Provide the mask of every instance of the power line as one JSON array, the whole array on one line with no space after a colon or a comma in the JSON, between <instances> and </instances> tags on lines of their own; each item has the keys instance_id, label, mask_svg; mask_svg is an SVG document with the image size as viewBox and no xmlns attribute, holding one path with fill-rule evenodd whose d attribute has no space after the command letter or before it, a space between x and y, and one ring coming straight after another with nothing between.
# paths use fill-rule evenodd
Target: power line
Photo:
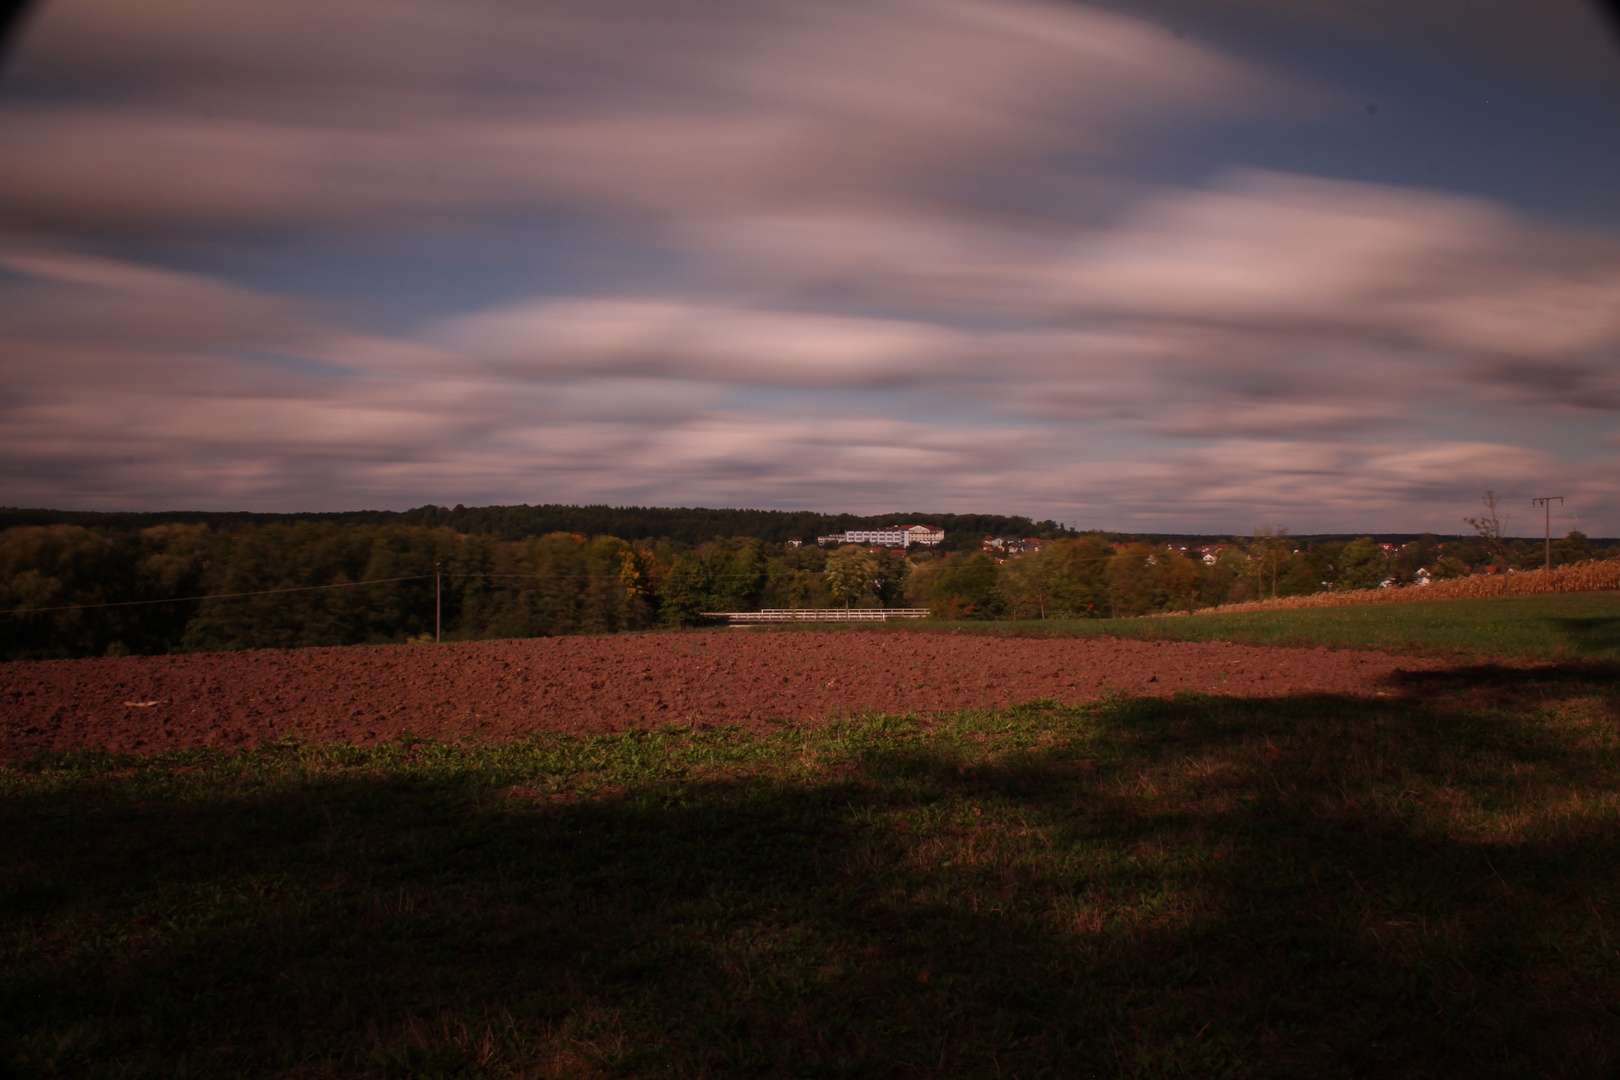
<instances>
[{"instance_id":1,"label":"power line","mask_svg":"<svg viewBox=\"0 0 1620 1080\"><path fill-rule=\"evenodd\" d=\"M205 600L250 597L430 579L436 575L424 574L383 579L222 594L212 594L144 600L54 606L48 607L5 609L0 614L23 614L188 602ZM595 580L589 575L571 575L544 577L538 574L448 574L443 576L456 578L503 579L519 579L533 581L584 581ZM752 577L756 575L739 573L708 575L712 578ZM796 571L803 573L815 573L812 571Z\"/></svg>"}]
</instances>

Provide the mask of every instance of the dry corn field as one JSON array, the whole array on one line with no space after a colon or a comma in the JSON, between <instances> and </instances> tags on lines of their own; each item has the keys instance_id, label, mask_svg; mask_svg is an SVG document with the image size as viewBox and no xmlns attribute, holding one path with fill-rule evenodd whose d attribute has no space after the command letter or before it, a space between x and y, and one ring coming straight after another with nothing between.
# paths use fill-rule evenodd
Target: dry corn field
<instances>
[{"instance_id":1,"label":"dry corn field","mask_svg":"<svg viewBox=\"0 0 1620 1080\"><path fill-rule=\"evenodd\" d=\"M1434 581L1426 586L1409 586L1320 593L1230 604L1176 614L1236 613L1288 609L1535 594L1620 590L1620 559L1586 561L1552 569L1493 574L1478 574L1468 577Z\"/></svg>"}]
</instances>

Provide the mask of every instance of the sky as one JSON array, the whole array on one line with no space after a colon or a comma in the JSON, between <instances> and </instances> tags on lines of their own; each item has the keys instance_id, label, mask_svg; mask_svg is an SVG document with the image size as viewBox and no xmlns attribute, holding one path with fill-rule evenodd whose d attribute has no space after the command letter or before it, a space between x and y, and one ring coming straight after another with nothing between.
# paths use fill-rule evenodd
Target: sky
<instances>
[{"instance_id":1,"label":"sky","mask_svg":"<svg viewBox=\"0 0 1620 1080\"><path fill-rule=\"evenodd\" d=\"M0 504L75 509L329 510L550 503L1023 514L1088 528L1196 532L1464 531L1486 488L1499 494L1513 534L1540 535L1535 496L1563 496L1552 529L1620 536L1620 44L1595 7L1572 0L652 0L42 0L7 48L0 91Z\"/></svg>"}]
</instances>

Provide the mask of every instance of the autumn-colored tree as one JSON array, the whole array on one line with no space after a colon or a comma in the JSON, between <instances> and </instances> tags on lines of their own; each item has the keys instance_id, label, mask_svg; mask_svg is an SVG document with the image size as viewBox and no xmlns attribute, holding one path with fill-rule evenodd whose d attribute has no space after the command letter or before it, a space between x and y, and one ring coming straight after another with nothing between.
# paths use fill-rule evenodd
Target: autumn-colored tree
<instances>
[{"instance_id":1,"label":"autumn-colored tree","mask_svg":"<svg viewBox=\"0 0 1620 1080\"><path fill-rule=\"evenodd\" d=\"M1160 610L1186 611L1196 608L1204 577L1202 563L1173 550L1166 550L1159 553L1158 566Z\"/></svg>"}]
</instances>

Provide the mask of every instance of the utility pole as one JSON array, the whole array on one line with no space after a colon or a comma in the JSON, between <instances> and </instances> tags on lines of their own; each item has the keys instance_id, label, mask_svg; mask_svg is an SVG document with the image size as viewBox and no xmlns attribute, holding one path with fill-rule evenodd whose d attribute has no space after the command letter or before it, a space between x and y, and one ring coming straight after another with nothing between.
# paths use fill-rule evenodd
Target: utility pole
<instances>
[{"instance_id":1,"label":"utility pole","mask_svg":"<svg viewBox=\"0 0 1620 1080\"><path fill-rule=\"evenodd\" d=\"M441 643L442 581L442 563L436 561L435 566L435 643Z\"/></svg>"},{"instance_id":2,"label":"utility pole","mask_svg":"<svg viewBox=\"0 0 1620 1080\"><path fill-rule=\"evenodd\" d=\"M1281 553L1274 541L1267 541L1268 546L1272 547L1272 598L1274 602L1277 597L1277 561L1278 557Z\"/></svg>"},{"instance_id":3,"label":"utility pole","mask_svg":"<svg viewBox=\"0 0 1620 1080\"><path fill-rule=\"evenodd\" d=\"M1557 500L1562 506L1565 498L1561 496L1533 498L1532 505L1541 505L1546 508L1546 568L1549 572L1551 568L1550 525L1550 502Z\"/></svg>"}]
</instances>

